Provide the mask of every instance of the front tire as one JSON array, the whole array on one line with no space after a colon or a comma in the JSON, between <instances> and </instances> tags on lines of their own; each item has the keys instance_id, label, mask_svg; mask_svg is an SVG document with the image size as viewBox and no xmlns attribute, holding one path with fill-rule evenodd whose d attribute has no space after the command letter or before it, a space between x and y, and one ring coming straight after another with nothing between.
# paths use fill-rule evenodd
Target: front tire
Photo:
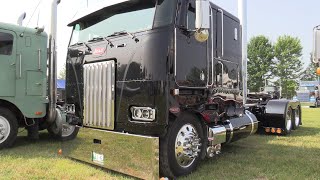
<instances>
[{"instance_id":1,"label":"front tire","mask_svg":"<svg viewBox=\"0 0 320 180\"><path fill-rule=\"evenodd\" d=\"M18 123L16 118L11 111L5 108L0 108L0 149L11 147L15 141L17 137L18 131Z\"/></svg>"},{"instance_id":2,"label":"front tire","mask_svg":"<svg viewBox=\"0 0 320 180\"><path fill-rule=\"evenodd\" d=\"M203 130L201 124L198 120L198 118L190 114L183 114L169 126L168 131L165 137L161 138L160 145L160 167L161 175L165 177L169 177L174 178L180 176L186 175L190 173L196 169L201 159L201 153L202 147L204 143L204 135Z\"/></svg>"}]
</instances>

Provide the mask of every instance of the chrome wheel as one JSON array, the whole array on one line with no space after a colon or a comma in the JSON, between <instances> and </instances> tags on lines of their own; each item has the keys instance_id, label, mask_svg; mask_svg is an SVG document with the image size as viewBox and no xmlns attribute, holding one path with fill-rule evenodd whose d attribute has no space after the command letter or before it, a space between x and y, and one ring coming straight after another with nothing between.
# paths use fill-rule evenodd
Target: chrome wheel
<instances>
[{"instance_id":1,"label":"chrome wheel","mask_svg":"<svg viewBox=\"0 0 320 180\"><path fill-rule=\"evenodd\" d=\"M295 125L297 128L300 124L300 108L298 107L295 111Z\"/></svg>"},{"instance_id":2,"label":"chrome wheel","mask_svg":"<svg viewBox=\"0 0 320 180\"><path fill-rule=\"evenodd\" d=\"M67 124L63 124L62 127L62 137L67 137L72 135L76 128L75 126Z\"/></svg>"},{"instance_id":3,"label":"chrome wheel","mask_svg":"<svg viewBox=\"0 0 320 180\"><path fill-rule=\"evenodd\" d=\"M198 156L201 151L200 147L201 147L200 139L198 133L193 125L189 124L185 124L179 131L176 138L175 145L175 155L177 162L181 167L186 168L190 167Z\"/></svg>"},{"instance_id":4,"label":"chrome wheel","mask_svg":"<svg viewBox=\"0 0 320 180\"><path fill-rule=\"evenodd\" d=\"M7 140L8 136L9 138L10 132L10 128L11 128L8 120L2 116L0 116L0 144Z\"/></svg>"},{"instance_id":5,"label":"chrome wheel","mask_svg":"<svg viewBox=\"0 0 320 180\"><path fill-rule=\"evenodd\" d=\"M292 112L291 108L289 108L286 115L286 129L288 132L291 131L292 127Z\"/></svg>"}]
</instances>

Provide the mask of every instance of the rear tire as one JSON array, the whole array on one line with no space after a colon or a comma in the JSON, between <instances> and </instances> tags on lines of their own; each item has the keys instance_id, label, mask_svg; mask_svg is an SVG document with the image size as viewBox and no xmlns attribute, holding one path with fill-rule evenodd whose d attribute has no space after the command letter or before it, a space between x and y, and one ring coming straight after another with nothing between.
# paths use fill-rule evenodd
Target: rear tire
<instances>
[{"instance_id":1,"label":"rear tire","mask_svg":"<svg viewBox=\"0 0 320 180\"><path fill-rule=\"evenodd\" d=\"M293 124L292 119L293 119L292 117L292 113L293 111L291 107L289 106L287 109L285 116L285 124L284 131L284 135L287 135L291 133Z\"/></svg>"},{"instance_id":2,"label":"rear tire","mask_svg":"<svg viewBox=\"0 0 320 180\"><path fill-rule=\"evenodd\" d=\"M12 146L14 143L17 137L18 131L18 123L16 118L11 111L5 108L0 108L0 149L8 148Z\"/></svg>"},{"instance_id":3,"label":"rear tire","mask_svg":"<svg viewBox=\"0 0 320 180\"><path fill-rule=\"evenodd\" d=\"M301 109L299 105L297 108L298 109L296 109L292 112L294 112L293 120L292 124L293 123L292 127L294 130L298 129L301 123Z\"/></svg>"},{"instance_id":4,"label":"rear tire","mask_svg":"<svg viewBox=\"0 0 320 180\"><path fill-rule=\"evenodd\" d=\"M173 122L171 126L169 126L166 136L160 139L160 172L163 177L168 177L173 178L189 174L196 169L201 159L201 153L202 147L204 143L204 135L202 127L200 123L196 117L190 114L182 114L178 119ZM184 155L190 154L195 156L190 157ZM190 146L189 150L185 150L186 146Z\"/></svg>"}]
</instances>

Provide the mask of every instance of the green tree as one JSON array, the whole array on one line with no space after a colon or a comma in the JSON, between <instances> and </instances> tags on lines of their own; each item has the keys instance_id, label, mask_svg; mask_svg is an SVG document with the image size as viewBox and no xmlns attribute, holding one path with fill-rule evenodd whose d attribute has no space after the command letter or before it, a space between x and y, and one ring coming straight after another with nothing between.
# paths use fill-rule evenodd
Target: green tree
<instances>
[{"instance_id":1,"label":"green tree","mask_svg":"<svg viewBox=\"0 0 320 180\"><path fill-rule=\"evenodd\" d=\"M310 62L308 66L305 71L302 72L300 76L302 81L312 81L317 80L318 77L316 73L317 66L318 68L317 64L313 63L312 58L312 54L310 54Z\"/></svg>"},{"instance_id":2,"label":"green tree","mask_svg":"<svg viewBox=\"0 0 320 180\"><path fill-rule=\"evenodd\" d=\"M274 49L276 60L276 67L273 72L275 76L277 76L281 82L282 88L282 96L288 98L292 98L292 95L293 97L295 90L296 85L297 87L297 81L300 75L302 68L301 55L302 57L302 49L301 41L297 38L285 35L286 36L283 36L279 37L274 47Z\"/></svg>"},{"instance_id":3,"label":"green tree","mask_svg":"<svg viewBox=\"0 0 320 180\"><path fill-rule=\"evenodd\" d=\"M66 77L66 64L64 64L62 69L60 70L58 75L58 79L65 79Z\"/></svg>"},{"instance_id":4,"label":"green tree","mask_svg":"<svg viewBox=\"0 0 320 180\"><path fill-rule=\"evenodd\" d=\"M261 35L259 36L253 37L248 44L248 88L252 91L258 92L261 89L259 88L264 86L264 84L265 80L270 78L271 74L271 70L274 65L273 58L274 60L274 49L271 42L270 41L267 37Z\"/></svg>"}]
</instances>

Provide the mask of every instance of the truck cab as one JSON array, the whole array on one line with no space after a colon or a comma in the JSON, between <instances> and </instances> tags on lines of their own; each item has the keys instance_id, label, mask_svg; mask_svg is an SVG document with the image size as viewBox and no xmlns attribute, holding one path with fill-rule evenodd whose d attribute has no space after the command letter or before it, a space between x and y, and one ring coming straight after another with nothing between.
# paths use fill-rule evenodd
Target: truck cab
<instances>
[{"instance_id":1,"label":"truck cab","mask_svg":"<svg viewBox=\"0 0 320 180\"><path fill-rule=\"evenodd\" d=\"M47 81L47 34L43 32L39 32L35 29L26 28L15 25L0 23L0 70L0 81L1 85L0 90L0 104L5 104L9 107L21 112L22 117L31 118L43 118L46 114L46 104L48 103L46 87Z\"/></svg>"},{"instance_id":2,"label":"truck cab","mask_svg":"<svg viewBox=\"0 0 320 180\"><path fill-rule=\"evenodd\" d=\"M148 179L157 179L160 175L173 178L188 174L196 169L199 162L206 157L213 157L221 152L221 145L230 143L255 133L258 127L272 129L273 133L288 134L301 123L300 102L271 100L261 103L261 99L255 99L251 105L243 104L242 69L241 27L239 19L207 0L123 0L115 2L107 2L76 16L69 26L73 27L66 63L66 88L67 122L80 127L79 138L69 143L65 143L63 148L67 156L86 162L125 173L131 172L136 177ZM136 163L123 163L122 158L117 158L114 152L125 155ZM264 123L259 124L257 117L261 118Z\"/></svg>"}]
</instances>

